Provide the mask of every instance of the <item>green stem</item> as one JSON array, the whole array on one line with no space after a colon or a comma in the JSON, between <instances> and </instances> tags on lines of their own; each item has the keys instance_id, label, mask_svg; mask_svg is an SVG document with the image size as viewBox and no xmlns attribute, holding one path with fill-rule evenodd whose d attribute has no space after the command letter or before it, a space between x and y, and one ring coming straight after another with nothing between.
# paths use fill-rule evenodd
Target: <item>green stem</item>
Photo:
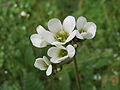
<instances>
[{"instance_id":1,"label":"green stem","mask_svg":"<svg viewBox=\"0 0 120 90\"><path fill-rule=\"evenodd\" d=\"M82 90L80 88L80 79L78 70L77 61L75 57L75 55L73 59L74 59L74 64L76 75L76 81L78 90Z\"/></svg>"}]
</instances>

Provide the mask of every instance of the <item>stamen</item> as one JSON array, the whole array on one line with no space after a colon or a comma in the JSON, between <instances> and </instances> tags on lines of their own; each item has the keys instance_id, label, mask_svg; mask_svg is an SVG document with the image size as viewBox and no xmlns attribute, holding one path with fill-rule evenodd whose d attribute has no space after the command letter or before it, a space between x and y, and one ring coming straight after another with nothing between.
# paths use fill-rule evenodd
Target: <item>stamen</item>
<instances>
[{"instance_id":1,"label":"stamen","mask_svg":"<svg viewBox=\"0 0 120 90\"><path fill-rule=\"evenodd\" d=\"M63 30L61 30L61 31L56 33L54 37L56 41L62 42L66 42L64 41L68 38L69 34Z\"/></svg>"},{"instance_id":2,"label":"stamen","mask_svg":"<svg viewBox=\"0 0 120 90\"><path fill-rule=\"evenodd\" d=\"M86 32L86 30L82 29L80 29L79 32L80 33Z\"/></svg>"},{"instance_id":3,"label":"stamen","mask_svg":"<svg viewBox=\"0 0 120 90\"><path fill-rule=\"evenodd\" d=\"M58 51L58 57L63 57L67 55L68 54L67 50L61 49Z\"/></svg>"}]
</instances>

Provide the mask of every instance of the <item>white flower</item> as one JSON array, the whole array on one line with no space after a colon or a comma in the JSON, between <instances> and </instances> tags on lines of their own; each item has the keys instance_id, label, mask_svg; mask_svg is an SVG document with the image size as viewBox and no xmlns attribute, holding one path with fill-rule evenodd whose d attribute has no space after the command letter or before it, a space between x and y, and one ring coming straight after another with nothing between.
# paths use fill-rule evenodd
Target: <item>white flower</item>
<instances>
[{"instance_id":1,"label":"white flower","mask_svg":"<svg viewBox=\"0 0 120 90\"><path fill-rule=\"evenodd\" d=\"M22 16L26 16L26 12L24 11L23 11L19 14Z\"/></svg>"},{"instance_id":2,"label":"white flower","mask_svg":"<svg viewBox=\"0 0 120 90\"><path fill-rule=\"evenodd\" d=\"M36 30L38 34L35 34L31 35L30 39L31 39L32 44L36 47L40 48L45 47L49 44L46 42L44 36L45 38L45 34L46 32L50 33L44 29L41 25L39 25Z\"/></svg>"},{"instance_id":3,"label":"white flower","mask_svg":"<svg viewBox=\"0 0 120 90\"><path fill-rule=\"evenodd\" d=\"M75 29L74 31L75 25L75 18L72 16L68 16L64 19L63 24L64 25L62 25L60 20L56 18L49 20L48 24L48 28L50 32L47 32L46 35L46 41L52 44L53 45L64 44L70 41L75 37L76 33Z\"/></svg>"},{"instance_id":4,"label":"white flower","mask_svg":"<svg viewBox=\"0 0 120 90\"><path fill-rule=\"evenodd\" d=\"M95 37L96 31L96 24L92 22L87 22L86 18L82 16L77 19L77 23L76 27L77 27L76 33L76 37L80 39L91 39Z\"/></svg>"},{"instance_id":5,"label":"white flower","mask_svg":"<svg viewBox=\"0 0 120 90\"><path fill-rule=\"evenodd\" d=\"M50 61L53 63L59 63L64 60L68 58L68 57L71 58L75 55L75 49L72 45L68 45L66 48L60 45L55 46L57 47L52 47L48 50L47 54L49 54L47 55L51 57Z\"/></svg>"},{"instance_id":6,"label":"white flower","mask_svg":"<svg viewBox=\"0 0 120 90\"><path fill-rule=\"evenodd\" d=\"M43 55L43 58L37 58L34 64L35 67L41 70L46 70L46 75L49 76L52 72L52 66L50 62L45 55L44 57Z\"/></svg>"}]
</instances>

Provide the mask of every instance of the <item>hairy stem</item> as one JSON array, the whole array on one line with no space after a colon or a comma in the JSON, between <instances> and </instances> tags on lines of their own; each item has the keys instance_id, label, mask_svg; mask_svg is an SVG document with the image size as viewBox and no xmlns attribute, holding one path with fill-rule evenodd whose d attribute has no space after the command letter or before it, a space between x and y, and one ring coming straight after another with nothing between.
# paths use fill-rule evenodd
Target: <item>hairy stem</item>
<instances>
[{"instance_id":1,"label":"hairy stem","mask_svg":"<svg viewBox=\"0 0 120 90\"><path fill-rule=\"evenodd\" d=\"M76 75L76 81L78 90L82 90L80 88L80 79L78 70L77 61L75 57L75 55L73 59L74 59L74 64Z\"/></svg>"}]
</instances>

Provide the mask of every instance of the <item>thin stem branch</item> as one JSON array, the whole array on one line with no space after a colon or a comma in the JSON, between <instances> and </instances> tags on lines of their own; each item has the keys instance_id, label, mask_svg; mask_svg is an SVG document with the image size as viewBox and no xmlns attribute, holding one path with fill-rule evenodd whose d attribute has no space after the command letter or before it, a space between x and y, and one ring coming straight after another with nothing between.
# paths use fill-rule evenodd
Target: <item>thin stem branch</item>
<instances>
[{"instance_id":1,"label":"thin stem branch","mask_svg":"<svg viewBox=\"0 0 120 90\"><path fill-rule=\"evenodd\" d=\"M78 70L77 61L75 57L75 55L73 59L74 59L74 64L76 75L76 81L78 90L82 90L80 88L80 79Z\"/></svg>"}]
</instances>

